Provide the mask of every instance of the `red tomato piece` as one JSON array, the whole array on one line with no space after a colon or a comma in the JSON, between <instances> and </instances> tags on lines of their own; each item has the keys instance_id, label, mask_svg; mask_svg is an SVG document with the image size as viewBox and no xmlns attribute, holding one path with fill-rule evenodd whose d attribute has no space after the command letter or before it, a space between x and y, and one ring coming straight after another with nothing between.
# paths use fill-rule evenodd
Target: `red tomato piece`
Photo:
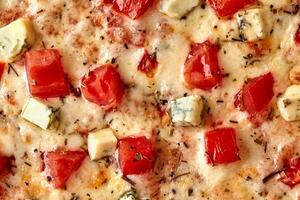
<instances>
[{"instance_id":1,"label":"red tomato piece","mask_svg":"<svg viewBox=\"0 0 300 200\"><path fill-rule=\"evenodd\" d=\"M62 97L69 94L69 84L66 78L61 60L61 56L58 51L59 50L53 49L44 49L42 50L38 50L27 52L25 57L26 61L26 66L27 76L30 92L32 96L42 98Z\"/></svg>"},{"instance_id":2,"label":"red tomato piece","mask_svg":"<svg viewBox=\"0 0 300 200\"><path fill-rule=\"evenodd\" d=\"M267 73L267 74L260 76L249 81L237 95L236 95L234 104L237 109L238 107L241 111L245 111L248 112L251 121L255 124L259 124L262 119L268 114L268 110L270 103L274 96L274 79L272 73Z\"/></svg>"},{"instance_id":3,"label":"red tomato piece","mask_svg":"<svg viewBox=\"0 0 300 200\"><path fill-rule=\"evenodd\" d=\"M7 171L8 169L9 171L10 165L11 158L1 155L0 156L0 174L2 174L2 173Z\"/></svg>"},{"instance_id":4,"label":"red tomato piece","mask_svg":"<svg viewBox=\"0 0 300 200\"><path fill-rule=\"evenodd\" d=\"M210 5L215 11L219 17L225 17L234 15L234 14L248 5L253 4L257 2L257 0L208 0L208 1Z\"/></svg>"},{"instance_id":5,"label":"red tomato piece","mask_svg":"<svg viewBox=\"0 0 300 200\"><path fill-rule=\"evenodd\" d=\"M6 63L0 61L0 81L2 77L5 69Z\"/></svg>"},{"instance_id":6,"label":"red tomato piece","mask_svg":"<svg viewBox=\"0 0 300 200\"><path fill-rule=\"evenodd\" d=\"M52 182L55 188L62 189L65 187L67 181L76 170L78 170L86 156L86 152L80 151L65 151L61 149L60 149L50 152L45 152L43 156L43 160L45 165L45 172L47 176L51 178L51 182Z\"/></svg>"},{"instance_id":7,"label":"red tomato piece","mask_svg":"<svg viewBox=\"0 0 300 200\"><path fill-rule=\"evenodd\" d=\"M222 80L222 74L218 62L218 58L217 54L219 49L217 45L213 44L209 41L205 41L204 43L197 44L193 44L190 52L186 60L184 68L184 76L185 80L189 87L194 88L205 90L210 90L214 87L220 84Z\"/></svg>"},{"instance_id":8,"label":"red tomato piece","mask_svg":"<svg viewBox=\"0 0 300 200\"><path fill-rule=\"evenodd\" d=\"M110 64L107 64L95 69L82 79L81 88L82 86L82 92L85 98L89 101L97 104L107 110L117 107L121 102L122 98L124 94L124 84L122 81L118 72L114 66Z\"/></svg>"},{"instance_id":9,"label":"red tomato piece","mask_svg":"<svg viewBox=\"0 0 300 200\"><path fill-rule=\"evenodd\" d=\"M280 173L280 177L279 180L285 184L292 188L299 184L300 184L300 157L294 159L292 159L287 167L284 171Z\"/></svg>"},{"instance_id":10,"label":"red tomato piece","mask_svg":"<svg viewBox=\"0 0 300 200\"><path fill-rule=\"evenodd\" d=\"M294 36L294 41L296 44L300 44L300 25L299 25L297 30Z\"/></svg>"},{"instance_id":11,"label":"red tomato piece","mask_svg":"<svg viewBox=\"0 0 300 200\"><path fill-rule=\"evenodd\" d=\"M145 51L144 55L141 60L138 66L138 70L146 74L148 76L146 77L152 78L157 67L158 63L156 60L155 56L150 55L147 51Z\"/></svg>"},{"instance_id":12,"label":"red tomato piece","mask_svg":"<svg viewBox=\"0 0 300 200\"><path fill-rule=\"evenodd\" d=\"M142 136L143 137L130 137L124 138L119 141L119 156L120 164L123 174L125 175L142 174L152 170L153 168L156 155L152 142L148 139L146 137Z\"/></svg>"},{"instance_id":13,"label":"red tomato piece","mask_svg":"<svg viewBox=\"0 0 300 200\"><path fill-rule=\"evenodd\" d=\"M221 129L217 129L207 132L205 135L206 155L208 164L214 164L212 165L219 164L224 164L234 162L240 160L238 149L236 142L236 133L234 129L232 128L219 128Z\"/></svg>"},{"instance_id":14,"label":"red tomato piece","mask_svg":"<svg viewBox=\"0 0 300 200\"><path fill-rule=\"evenodd\" d=\"M132 19L136 19L140 17L153 5L154 1L155 0L104 0L103 3L105 4L112 3L113 5L113 9L118 12L127 16Z\"/></svg>"}]
</instances>

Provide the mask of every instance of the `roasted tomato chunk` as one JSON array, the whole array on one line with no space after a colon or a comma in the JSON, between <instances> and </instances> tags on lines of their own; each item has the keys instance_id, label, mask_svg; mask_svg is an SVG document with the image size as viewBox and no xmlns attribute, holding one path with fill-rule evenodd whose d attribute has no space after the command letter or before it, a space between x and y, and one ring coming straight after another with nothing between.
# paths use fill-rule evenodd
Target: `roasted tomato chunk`
<instances>
[{"instance_id":1,"label":"roasted tomato chunk","mask_svg":"<svg viewBox=\"0 0 300 200\"><path fill-rule=\"evenodd\" d=\"M285 184L292 188L299 184L300 184L300 157L294 159L292 159L289 164L284 171L280 173L280 177L279 180Z\"/></svg>"},{"instance_id":2,"label":"roasted tomato chunk","mask_svg":"<svg viewBox=\"0 0 300 200\"><path fill-rule=\"evenodd\" d=\"M158 62L156 60L155 56L151 55L146 51L145 52L138 66L138 70L146 74L147 76L147 77L151 78L153 77L158 64Z\"/></svg>"},{"instance_id":3,"label":"roasted tomato chunk","mask_svg":"<svg viewBox=\"0 0 300 200\"><path fill-rule=\"evenodd\" d=\"M259 125L262 121L268 114L270 103L274 96L274 79L272 73L268 73L266 74L255 78L249 81L243 88L236 96L235 99L235 107L239 108L241 111L245 111L248 112L250 119L254 124Z\"/></svg>"},{"instance_id":4,"label":"roasted tomato chunk","mask_svg":"<svg viewBox=\"0 0 300 200\"><path fill-rule=\"evenodd\" d=\"M238 149L236 142L236 133L234 129L232 128L219 128L221 129L217 129L207 132L205 135L206 155L208 163L213 165L218 164L222 164L231 163L240 160Z\"/></svg>"},{"instance_id":5,"label":"roasted tomato chunk","mask_svg":"<svg viewBox=\"0 0 300 200\"><path fill-rule=\"evenodd\" d=\"M32 96L42 98L60 97L65 96L69 94L69 83L66 78L61 60L61 56L57 50L53 49L44 49L42 50L38 50L27 52L25 57L26 59L26 66L27 76L30 92Z\"/></svg>"},{"instance_id":6,"label":"roasted tomato chunk","mask_svg":"<svg viewBox=\"0 0 300 200\"><path fill-rule=\"evenodd\" d=\"M218 49L218 45L213 44L209 41L205 41L207 42L192 45L191 50L186 60L184 68L184 77L188 87L192 88L196 88L204 90L210 90L214 87L220 84L222 80L222 74L218 62L218 55L217 57Z\"/></svg>"},{"instance_id":7,"label":"roasted tomato chunk","mask_svg":"<svg viewBox=\"0 0 300 200\"><path fill-rule=\"evenodd\" d=\"M152 142L148 139L146 137L142 136L143 137L130 137L124 138L119 141L119 156L121 169L124 175L142 174L152 170L154 165L156 155Z\"/></svg>"},{"instance_id":8,"label":"roasted tomato chunk","mask_svg":"<svg viewBox=\"0 0 300 200\"><path fill-rule=\"evenodd\" d=\"M45 152L43 155L43 159L45 167L45 172L54 186L55 188L62 189L66 186L67 181L76 170L78 170L86 156L86 152L82 151L67 151L60 149L57 150L49 152Z\"/></svg>"},{"instance_id":9,"label":"roasted tomato chunk","mask_svg":"<svg viewBox=\"0 0 300 200\"><path fill-rule=\"evenodd\" d=\"M153 5L154 1L155 0L104 0L103 3L106 4L113 4L113 9L116 11L129 17L132 19L136 19L140 17Z\"/></svg>"},{"instance_id":10,"label":"roasted tomato chunk","mask_svg":"<svg viewBox=\"0 0 300 200\"><path fill-rule=\"evenodd\" d=\"M85 98L89 101L97 104L107 110L115 108L121 103L122 98L124 94L124 85L122 81L118 72L114 66L110 64L107 64L95 69L82 79L82 92Z\"/></svg>"},{"instance_id":11,"label":"roasted tomato chunk","mask_svg":"<svg viewBox=\"0 0 300 200\"><path fill-rule=\"evenodd\" d=\"M299 25L297 30L294 36L294 40L296 44L300 44L300 25Z\"/></svg>"},{"instance_id":12,"label":"roasted tomato chunk","mask_svg":"<svg viewBox=\"0 0 300 200\"><path fill-rule=\"evenodd\" d=\"M257 2L257 0L208 0L208 1L210 5L215 11L219 17L224 17L231 16L248 5L253 4Z\"/></svg>"}]
</instances>

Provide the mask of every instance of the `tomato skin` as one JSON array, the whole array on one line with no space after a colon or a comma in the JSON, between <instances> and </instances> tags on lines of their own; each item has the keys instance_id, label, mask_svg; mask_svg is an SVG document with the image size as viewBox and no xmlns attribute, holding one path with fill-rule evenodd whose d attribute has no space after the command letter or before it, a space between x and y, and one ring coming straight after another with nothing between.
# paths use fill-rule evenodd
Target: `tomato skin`
<instances>
[{"instance_id":1,"label":"tomato skin","mask_svg":"<svg viewBox=\"0 0 300 200\"><path fill-rule=\"evenodd\" d=\"M86 152L82 151L66 151L62 149L57 149L57 150L49 152L45 152L43 155L43 160L45 165L45 169L44 169L47 176L50 177L54 187L58 189L63 189L66 185L67 180L69 179L74 172L78 170L86 156Z\"/></svg>"},{"instance_id":2,"label":"tomato skin","mask_svg":"<svg viewBox=\"0 0 300 200\"><path fill-rule=\"evenodd\" d=\"M103 4L112 3L113 5L113 9L118 12L123 14L134 20L140 17L153 5L154 1L155 0L104 0Z\"/></svg>"},{"instance_id":3,"label":"tomato skin","mask_svg":"<svg viewBox=\"0 0 300 200\"><path fill-rule=\"evenodd\" d=\"M292 159L287 167L284 171L280 173L280 176L278 180L287 185L291 188L293 188L297 185L300 184L300 157Z\"/></svg>"},{"instance_id":4,"label":"tomato skin","mask_svg":"<svg viewBox=\"0 0 300 200\"><path fill-rule=\"evenodd\" d=\"M211 7L215 10L216 14L220 17L225 17L234 15L237 12L245 7L250 4L253 4L257 2L257 0L208 0L209 3Z\"/></svg>"},{"instance_id":5,"label":"tomato skin","mask_svg":"<svg viewBox=\"0 0 300 200\"><path fill-rule=\"evenodd\" d=\"M148 53L149 52L145 51L143 56L138 66L138 70L147 75L147 77L152 78L157 67L158 63L156 60L156 58Z\"/></svg>"},{"instance_id":6,"label":"tomato skin","mask_svg":"<svg viewBox=\"0 0 300 200\"><path fill-rule=\"evenodd\" d=\"M143 137L130 137L124 138L119 141L119 156L120 164L123 175L143 174L152 170L154 165L156 154L152 142L148 139L146 137L142 136Z\"/></svg>"},{"instance_id":7,"label":"tomato skin","mask_svg":"<svg viewBox=\"0 0 300 200\"><path fill-rule=\"evenodd\" d=\"M66 78L61 60L61 56L57 49L44 49L42 50L38 50L27 52L25 56L26 68L28 82L31 95L35 97L44 98L61 97L65 96L69 94L69 83Z\"/></svg>"},{"instance_id":8,"label":"tomato skin","mask_svg":"<svg viewBox=\"0 0 300 200\"><path fill-rule=\"evenodd\" d=\"M122 81L118 72L114 66L110 64L106 64L90 72L87 76L83 77L81 85L83 95L87 100L96 104L100 106L106 110L109 110L117 107L121 102L124 92L125 87Z\"/></svg>"},{"instance_id":9,"label":"tomato skin","mask_svg":"<svg viewBox=\"0 0 300 200\"><path fill-rule=\"evenodd\" d=\"M6 63L0 61L0 80L1 80L5 69Z\"/></svg>"},{"instance_id":10,"label":"tomato skin","mask_svg":"<svg viewBox=\"0 0 300 200\"><path fill-rule=\"evenodd\" d=\"M234 129L232 128L220 128L207 132L205 135L206 155L208 164L214 164L212 165L219 164L225 164L234 162L240 160L238 149L236 142L236 133Z\"/></svg>"},{"instance_id":11,"label":"tomato skin","mask_svg":"<svg viewBox=\"0 0 300 200\"><path fill-rule=\"evenodd\" d=\"M296 44L300 44L300 25L299 25L297 30L294 36L294 41Z\"/></svg>"},{"instance_id":12,"label":"tomato skin","mask_svg":"<svg viewBox=\"0 0 300 200\"><path fill-rule=\"evenodd\" d=\"M235 107L240 109L242 111L246 111L249 115L251 121L255 124L260 124L263 119L268 113L268 111L269 105L274 96L274 79L272 73L268 73L261 76L255 78L249 81L243 88L235 97Z\"/></svg>"},{"instance_id":13,"label":"tomato skin","mask_svg":"<svg viewBox=\"0 0 300 200\"><path fill-rule=\"evenodd\" d=\"M184 71L184 76L185 80L189 87L193 89L196 88L209 91L214 87L220 84L222 80L222 74L219 66L217 53L219 49L217 45L213 44L209 41L205 41L204 43L193 44L190 51L188 56L185 62Z\"/></svg>"}]
</instances>

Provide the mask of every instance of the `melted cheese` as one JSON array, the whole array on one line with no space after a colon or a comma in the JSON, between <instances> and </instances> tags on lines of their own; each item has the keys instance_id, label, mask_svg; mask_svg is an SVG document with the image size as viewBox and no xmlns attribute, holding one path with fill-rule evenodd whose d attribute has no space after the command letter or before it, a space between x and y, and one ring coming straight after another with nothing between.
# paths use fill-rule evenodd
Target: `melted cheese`
<instances>
[{"instance_id":1,"label":"melted cheese","mask_svg":"<svg viewBox=\"0 0 300 200\"><path fill-rule=\"evenodd\" d=\"M122 178L116 162L107 163L103 160L96 162L86 159L80 169L72 175L67 184L67 190L54 190L48 182L45 174L40 171L41 164L40 153L62 147L74 150L82 148L87 149L86 135L89 131L102 129L108 127L112 128L118 138L133 135L146 135L154 140L159 149L157 165L161 167L151 175L132 177L139 183L137 187L140 198L148 198L160 189L154 198L161 199L267 199L296 199L299 195L300 185L291 190L274 178L264 185L261 179L282 167L282 158L294 146L293 154L300 153L298 122L288 123L280 118L278 110L274 104L274 120L265 123L259 128L254 128L247 119L247 114L236 110L233 105L234 97L246 80L271 71L276 79L275 93L284 92L290 84L288 78L289 70L295 65L300 63L299 54L299 47L295 47L293 37L299 23L299 15L289 15L283 11L290 8L291 2L287 0L262 0L260 6L267 10L266 26L272 30L269 53L255 61L247 56L254 53L248 45L239 41L238 25L235 19L223 20L218 18L210 7L197 6L183 19L173 19L159 12L157 8L153 8L142 18L134 22L126 19L120 24L125 24L129 32L140 28L146 31L145 48L150 52L156 52L158 65L154 78L150 79L136 69L143 54L144 48L114 41L108 33L107 16L101 19L101 14L108 13L107 8L94 8L99 1L35 0L21 1L9 0L0 2L0 11L10 9L19 10L30 16L38 34L33 49L56 48L60 50L65 70L73 86L79 87L82 76L102 64L115 61L122 79L128 85L125 96L119 110L107 113L96 105L71 95L63 99L49 99L44 103L61 108L61 121L58 130L45 131L26 122L19 115L23 106L30 97L26 84L24 63L20 62L12 63L17 75L12 69L6 70L1 82L0 103L4 116L0 115L0 152L6 155L15 155L17 168L14 176L7 181L18 191L11 190L7 198L56 200L70 199L76 195L82 199L117 199L132 186ZM218 57L220 66L225 75L221 86L209 92L187 89L182 79L182 70L192 42L202 42L208 39L220 43ZM203 136L212 122L222 122L222 126L234 127L238 130L237 139L241 160L231 164L213 167L206 162ZM206 115L204 127L173 127L167 114L162 119L157 109L157 101L168 101L164 106L168 109L171 100L183 97L185 93L204 96L210 109L210 113ZM270 10L270 4L277 11ZM93 18L94 11L99 18ZM100 21L98 26L93 20ZM132 38L139 39L135 34ZM31 163L29 167L24 162Z\"/></svg>"}]
</instances>

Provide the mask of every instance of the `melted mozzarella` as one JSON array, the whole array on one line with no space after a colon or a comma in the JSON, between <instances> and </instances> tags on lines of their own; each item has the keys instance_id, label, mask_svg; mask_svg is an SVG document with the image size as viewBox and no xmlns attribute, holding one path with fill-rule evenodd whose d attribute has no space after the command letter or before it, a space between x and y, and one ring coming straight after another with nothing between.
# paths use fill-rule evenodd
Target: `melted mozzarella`
<instances>
[{"instance_id":1,"label":"melted mozzarella","mask_svg":"<svg viewBox=\"0 0 300 200\"><path fill-rule=\"evenodd\" d=\"M93 162L87 158L78 171L74 173L67 183L67 190L53 190L46 177L40 170L42 163L40 156L42 152L64 147L72 150L87 149L86 133L92 130L111 127L119 138L131 135L146 135L153 138L160 150L158 162L162 168L158 170L158 174L145 181L145 177L135 177L145 184L145 191L138 191L141 198L149 198L156 188L161 188L156 199L252 199L275 199L285 194L282 199L295 199L299 194L299 186L291 190L274 179L264 185L261 180L266 176L282 167L282 157L289 153L290 146L295 147L294 153L300 153L298 122L288 123L281 119L277 108L274 103L274 119L255 129L247 119L247 114L236 110L233 105L234 97L246 80L271 71L276 79L275 93L284 92L289 85L288 73L293 66L299 63L299 48L294 45L293 36L299 22L299 15L289 15L283 12L283 7L288 7L291 1L261 0L261 6L268 10L266 23L267 28L273 29L270 39L270 53L251 64L248 54L254 54L247 44L237 41L239 37L238 25L235 18L227 20L219 19L207 4L205 9L198 6L184 19L174 19L162 14L154 7L144 17L134 23L126 19L124 23L130 30L142 26L146 32L146 49L151 53L156 52L159 65L154 77L150 79L136 69L145 49L129 44L128 50L123 43L118 43L108 36L106 22L100 21L101 26L93 25L91 14L95 9L100 13L101 9L95 7L99 1L29 0L18 5L18 0L0 1L0 10L20 8L29 15L39 36L35 42L34 49L47 48L57 48L61 52L65 70L73 86L79 88L82 76L102 64L115 60L122 79L128 86L120 109L114 112L106 113L98 106L71 95L63 99L47 99L45 104L61 108L61 122L58 130L44 131L24 121L19 115L23 106L30 96L26 86L24 64L19 62L13 64L16 74L10 68L10 74L7 69L1 82L0 103L4 116L0 115L0 150L4 155L15 155L17 168L15 176L10 178L9 183L17 187L15 196L25 199L70 199L75 192L81 199L89 199L88 193L92 199L117 199L132 186L121 177L116 160L111 165L103 161ZM188 90L182 80L182 70L192 42L202 42L209 39L220 44L220 49L218 54L219 64L225 75L221 86L209 92L197 90ZM171 100L183 97L185 93L204 96L210 109L210 113L206 115L204 127L174 127L169 124L168 114L162 119L157 109L157 100L167 100L166 108ZM206 162L203 135L212 122L237 128L237 139L241 160L235 163L213 167ZM276 13L269 10L271 4L278 9ZM265 190L269 192L266 196L260 196ZM23 182L30 182L29 186L25 186ZM31 163L31 167L25 164L24 161ZM153 179L156 185L153 190Z\"/></svg>"}]
</instances>

